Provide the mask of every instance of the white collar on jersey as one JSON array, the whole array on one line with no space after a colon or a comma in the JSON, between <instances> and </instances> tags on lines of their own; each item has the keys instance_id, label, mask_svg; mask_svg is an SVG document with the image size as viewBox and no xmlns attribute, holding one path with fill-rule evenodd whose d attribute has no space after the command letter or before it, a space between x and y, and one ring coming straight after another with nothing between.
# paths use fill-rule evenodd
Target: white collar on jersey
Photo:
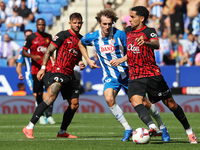
<instances>
[{"instance_id":1,"label":"white collar on jersey","mask_svg":"<svg viewBox=\"0 0 200 150\"><path fill-rule=\"evenodd\" d=\"M112 39L113 35L113 28L112 26L111 31L109 35L109 37L111 37ZM101 29L100 27L99 32L100 38L104 38L102 36Z\"/></svg>"}]
</instances>

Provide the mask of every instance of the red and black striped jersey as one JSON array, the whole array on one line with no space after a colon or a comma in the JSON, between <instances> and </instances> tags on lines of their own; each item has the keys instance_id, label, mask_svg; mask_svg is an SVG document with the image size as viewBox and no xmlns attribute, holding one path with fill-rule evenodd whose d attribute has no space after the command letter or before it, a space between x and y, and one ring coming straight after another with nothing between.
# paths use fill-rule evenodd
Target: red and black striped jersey
<instances>
[{"instance_id":1,"label":"red and black striped jersey","mask_svg":"<svg viewBox=\"0 0 200 150\"><path fill-rule=\"evenodd\" d=\"M57 34L54 38L51 43L57 48L56 57L56 61L53 67L52 72L53 73L60 73L73 76L74 74L74 67L78 59L78 56L81 55L80 49L79 48L78 43L82 36L83 35L78 35L74 34L70 29L68 30L62 31Z\"/></svg>"},{"instance_id":2,"label":"red and black striped jersey","mask_svg":"<svg viewBox=\"0 0 200 150\"><path fill-rule=\"evenodd\" d=\"M136 41L135 40L136 38L140 38L147 42L152 41L150 40L154 39L158 40L157 35L157 34L154 28L150 28L146 26L145 26L139 30L133 30L130 26L128 27L127 27L125 31L127 36L127 57L129 68L129 76L130 80L146 77L161 75L160 70L160 69L156 64L154 53L154 49L150 48L149 47L144 45L140 46L138 46Z\"/></svg>"},{"instance_id":3,"label":"red and black striped jersey","mask_svg":"<svg viewBox=\"0 0 200 150\"><path fill-rule=\"evenodd\" d=\"M42 58L36 62L32 58L31 63L31 74L36 75L37 73L41 68L42 63L43 59L43 57L51 41L52 37L50 34L44 33L41 35L36 32L28 36L24 44L23 49L27 50L30 49L30 54L34 55L38 55ZM46 68L46 70L47 72L51 70L52 68L52 63L50 59L47 63Z\"/></svg>"}]
</instances>

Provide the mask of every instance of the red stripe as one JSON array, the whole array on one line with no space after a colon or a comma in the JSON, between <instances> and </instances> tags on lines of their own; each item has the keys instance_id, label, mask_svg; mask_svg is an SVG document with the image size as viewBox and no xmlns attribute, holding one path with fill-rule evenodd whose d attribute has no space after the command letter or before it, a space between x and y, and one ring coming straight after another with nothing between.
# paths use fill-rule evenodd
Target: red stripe
<instances>
[{"instance_id":1,"label":"red stripe","mask_svg":"<svg viewBox=\"0 0 200 150\"><path fill-rule=\"evenodd\" d=\"M51 40L51 44L52 44L57 48L59 47L52 41Z\"/></svg>"}]
</instances>

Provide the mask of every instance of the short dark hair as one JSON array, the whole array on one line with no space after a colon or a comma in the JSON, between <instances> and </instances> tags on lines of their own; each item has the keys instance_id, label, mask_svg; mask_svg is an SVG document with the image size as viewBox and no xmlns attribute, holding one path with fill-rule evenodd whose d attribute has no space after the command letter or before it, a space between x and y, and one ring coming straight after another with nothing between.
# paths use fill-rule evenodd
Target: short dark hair
<instances>
[{"instance_id":1,"label":"short dark hair","mask_svg":"<svg viewBox=\"0 0 200 150\"><path fill-rule=\"evenodd\" d=\"M102 16L106 16L107 18L111 18L112 19L112 23L116 22L118 19L117 15L114 11L114 10L110 8L105 8L107 9L102 10L98 13L97 14L95 18L96 18L97 22L101 22L101 18Z\"/></svg>"},{"instance_id":2,"label":"short dark hair","mask_svg":"<svg viewBox=\"0 0 200 150\"><path fill-rule=\"evenodd\" d=\"M18 89L19 89L23 86L25 86L25 84L21 82L17 84Z\"/></svg>"},{"instance_id":3,"label":"short dark hair","mask_svg":"<svg viewBox=\"0 0 200 150\"><path fill-rule=\"evenodd\" d=\"M36 21L36 26L39 20L43 20L45 23L46 26L46 22L45 19L41 18L38 18Z\"/></svg>"},{"instance_id":4,"label":"short dark hair","mask_svg":"<svg viewBox=\"0 0 200 150\"><path fill-rule=\"evenodd\" d=\"M74 12L76 13L72 13L69 17L69 19L70 21L75 18L81 19L82 22L82 15L80 13Z\"/></svg>"},{"instance_id":5,"label":"short dark hair","mask_svg":"<svg viewBox=\"0 0 200 150\"><path fill-rule=\"evenodd\" d=\"M131 11L136 11L136 15L141 16L145 17L144 18L143 24L145 24L149 16L149 12L146 7L142 6L136 6L132 8Z\"/></svg>"},{"instance_id":6,"label":"short dark hair","mask_svg":"<svg viewBox=\"0 0 200 150\"><path fill-rule=\"evenodd\" d=\"M18 7L14 7L13 10L14 12L18 12L19 11Z\"/></svg>"},{"instance_id":7,"label":"short dark hair","mask_svg":"<svg viewBox=\"0 0 200 150\"><path fill-rule=\"evenodd\" d=\"M27 32L34 32L30 29L26 29L24 32L24 34Z\"/></svg>"}]
</instances>

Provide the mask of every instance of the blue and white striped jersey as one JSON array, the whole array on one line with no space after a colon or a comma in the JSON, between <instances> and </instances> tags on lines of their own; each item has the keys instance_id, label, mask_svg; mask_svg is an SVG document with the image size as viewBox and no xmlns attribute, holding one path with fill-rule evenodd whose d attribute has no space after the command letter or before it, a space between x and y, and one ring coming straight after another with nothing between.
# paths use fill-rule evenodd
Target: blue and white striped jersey
<instances>
[{"instance_id":1,"label":"blue and white striped jersey","mask_svg":"<svg viewBox=\"0 0 200 150\"><path fill-rule=\"evenodd\" d=\"M33 93L33 84L31 72L31 58L25 57L22 56L22 50L21 50L18 57L17 62L18 63L23 63L21 64L25 63L25 76L27 83L27 84L29 87L31 92ZM30 50L27 51L30 53Z\"/></svg>"},{"instance_id":2,"label":"blue and white striped jersey","mask_svg":"<svg viewBox=\"0 0 200 150\"><path fill-rule=\"evenodd\" d=\"M103 69L103 80L107 77L112 77L119 80L119 81L124 79L128 77L128 66L127 62L124 62L119 65L116 67L113 66L108 62L113 59L117 59L121 58L125 55L127 51L126 40L126 35L124 31L119 30L115 28L112 28L110 33L108 37L103 38L101 33L101 29L98 30L94 32L86 34L85 36L81 38L81 41L83 45L91 45L95 46L101 65Z\"/></svg>"}]
</instances>

